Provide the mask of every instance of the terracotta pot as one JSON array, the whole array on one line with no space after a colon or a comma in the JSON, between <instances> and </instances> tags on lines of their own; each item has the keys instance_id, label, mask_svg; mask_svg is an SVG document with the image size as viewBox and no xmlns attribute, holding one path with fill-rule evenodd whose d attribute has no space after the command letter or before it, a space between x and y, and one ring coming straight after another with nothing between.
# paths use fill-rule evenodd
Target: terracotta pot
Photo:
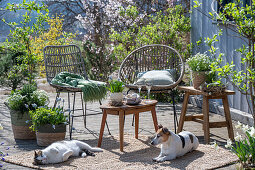
<instances>
[{"instance_id":1,"label":"terracotta pot","mask_svg":"<svg viewBox=\"0 0 255 170\"><path fill-rule=\"evenodd\" d=\"M122 102L123 98L123 93L121 92L117 92L119 93L111 93L110 98L111 101L114 102Z\"/></svg>"},{"instance_id":2,"label":"terracotta pot","mask_svg":"<svg viewBox=\"0 0 255 170\"><path fill-rule=\"evenodd\" d=\"M43 125L37 128L36 137L37 141L37 145L42 146L47 146L53 143L53 142L60 141L65 139L66 129L66 125L64 124L55 125L55 130L51 124L45 124L47 125Z\"/></svg>"},{"instance_id":3,"label":"terracotta pot","mask_svg":"<svg viewBox=\"0 0 255 170\"><path fill-rule=\"evenodd\" d=\"M34 132L28 128L31 126L31 122L27 123L26 124L27 120L31 120L28 110L27 112L16 111L14 110L10 110L11 120L12 128L14 136L14 139L21 139L25 140L32 139L36 139L36 137L35 132Z\"/></svg>"},{"instance_id":4,"label":"terracotta pot","mask_svg":"<svg viewBox=\"0 0 255 170\"><path fill-rule=\"evenodd\" d=\"M200 72L192 71L192 74L193 86L195 89L199 89L199 86L203 84L206 80L206 75L207 77L206 71Z\"/></svg>"}]
</instances>

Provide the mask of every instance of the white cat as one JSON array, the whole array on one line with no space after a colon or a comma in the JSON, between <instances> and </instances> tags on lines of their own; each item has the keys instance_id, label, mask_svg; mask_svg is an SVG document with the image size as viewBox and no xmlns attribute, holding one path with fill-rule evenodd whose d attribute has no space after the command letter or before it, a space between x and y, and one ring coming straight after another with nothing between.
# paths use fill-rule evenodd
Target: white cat
<instances>
[{"instance_id":1,"label":"white cat","mask_svg":"<svg viewBox=\"0 0 255 170\"><path fill-rule=\"evenodd\" d=\"M94 156L94 154L90 152L100 152L104 151L100 148L94 148L90 146L86 143L76 140L71 140L69 141L61 141L53 143L44 149L43 150L35 151L34 159L34 163L32 163L36 165L41 164L50 164L63 162L67 160L70 156L79 156L84 157L88 155L93 156Z\"/></svg>"}]
</instances>

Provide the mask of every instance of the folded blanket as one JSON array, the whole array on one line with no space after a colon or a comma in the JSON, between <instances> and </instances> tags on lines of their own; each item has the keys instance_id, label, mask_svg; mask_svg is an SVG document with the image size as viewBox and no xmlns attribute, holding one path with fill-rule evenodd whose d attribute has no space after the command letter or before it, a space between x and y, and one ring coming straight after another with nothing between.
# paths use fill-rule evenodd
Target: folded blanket
<instances>
[{"instance_id":1,"label":"folded blanket","mask_svg":"<svg viewBox=\"0 0 255 170\"><path fill-rule=\"evenodd\" d=\"M99 81L90 80L86 80L83 76L77 74L66 72L62 72L58 74L52 79L51 84L56 85L70 87L74 87L81 88L83 92L83 98L85 102L99 100L105 98L107 90L106 85L106 83Z\"/></svg>"}]
</instances>

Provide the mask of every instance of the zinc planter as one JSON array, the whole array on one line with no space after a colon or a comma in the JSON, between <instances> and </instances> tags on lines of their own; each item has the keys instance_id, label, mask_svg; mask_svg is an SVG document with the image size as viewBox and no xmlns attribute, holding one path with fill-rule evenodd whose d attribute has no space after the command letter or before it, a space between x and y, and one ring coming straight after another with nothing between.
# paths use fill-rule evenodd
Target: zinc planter
<instances>
[{"instance_id":1,"label":"zinc planter","mask_svg":"<svg viewBox=\"0 0 255 170\"><path fill-rule=\"evenodd\" d=\"M117 92L119 93L111 93L110 96L110 104L114 106L118 106L123 105L122 100L123 102L123 97L124 97L122 92Z\"/></svg>"},{"instance_id":2,"label":"zinc planter","mask_svg":"<svg viewBox=\"0 0 255 170\"><path fill-rule=\"evenodd\" d=\"M196 72L197 71L192 71L192 74L193 86L195 89L199 89L199 86L203 84L206 80L206 75L207 77L206 71Z\"/></svg>"},{"instance_id":3,"label":"zinc planter","mask_svg":"<svg viewBox=\"0 0 255 170\"><path fill-rule=\"evenodd\" d=\"M30 112L25 112L10 110L11 120L12 127L14 136L14 139L24 139L22 140L35 139L36 137L35 132L34 132L28 128L31 126L31 122L27 123L26 124L27 120L31 120L29 113Z\"/></svg>"},{"instance_id":4,"label":"zinc planter","mask_svg":"<svg viewBox=\"0 0 255 170\"><path fill-rule=\"evenodd\" d=\"M66 125L64 124L55 125L55 130L51 124L44 124L46 125L42 125L39 127L37 129L36 135L37 145L42 146L47 146L53 143L53 142L60 141L65 139L66 129Z\"/></svg>"}]
</instances>

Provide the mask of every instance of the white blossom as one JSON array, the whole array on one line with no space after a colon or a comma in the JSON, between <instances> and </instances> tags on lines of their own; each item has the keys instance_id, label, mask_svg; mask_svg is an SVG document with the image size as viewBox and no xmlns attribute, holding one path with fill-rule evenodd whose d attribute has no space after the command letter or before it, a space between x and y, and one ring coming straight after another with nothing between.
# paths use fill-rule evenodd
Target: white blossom
<instances>
[{"instance_id":1,"label":"white blossom","mask_svg":"<svg viewBox=\"0 0 255 170\"><path fill-rule=\"evenodd\" d=\"M237 124L238 123L235 127L237 129L241 129L242 127L242 122L241 124L238 120Z\"/></svg>"},{"instance_id":2,"label":"white blossom","mask_svg":"<svg viewBox=\"0 0 255 170\"><path fill-rule=\"evenodd\" d=\"M242 128L242 130L244 133L248 131L249 130L249 126L247 125L243 125Z\"/></svg>"},{"instance_id":3,"label":"white blossom","mask_svg":"<svg viewBox=\"0 0 255 170\"><path fill-rule=\"evenodd\" d=\"M236 139L234 140L239 142L242 141L242 137L237 131L237 136L233 139Z\"/></svg>"},{"instance_id":4,"label":"white blossom","mask_svg":"<svg viewBox=\"0 0 255 170\"><path fill-rule=\"evenodd\" d=\"M255 130L253 126L252 128L251 126L250 131L249 133L251 137L255 138Z\"/></svg>"},{"instance_id":5,"label":"white blossom","mask_svg":"<svg viewBox=\"0 0 255 170\"><path fill-rule=\"evenodd\" d=\"M229 138L227 141L227 144L224 146L227 148L232 148L232 142Z\"/></svg>"}]
</instances>

